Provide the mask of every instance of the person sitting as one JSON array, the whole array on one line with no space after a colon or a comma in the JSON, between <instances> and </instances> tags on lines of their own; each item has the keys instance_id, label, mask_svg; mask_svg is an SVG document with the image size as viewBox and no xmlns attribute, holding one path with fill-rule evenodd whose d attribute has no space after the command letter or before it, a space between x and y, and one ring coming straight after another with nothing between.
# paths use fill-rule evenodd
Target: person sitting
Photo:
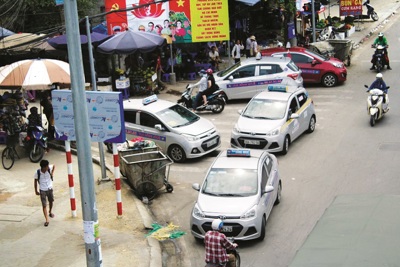
<instances>
[{"instance_id":1,"label":"person sitting","mask_svg":"<svg viewBox=\"0 0 400 267\"><path fill-rule=\"evenodd\" d=\"M209 53L209 57L211 65L212 65L213 69L218 70L219 70L219 64L220 60L218 51L217 50L216 46L213 46L211 51Z\"/></svg>"},{"instance_id":2,"label":"person sitting","mask_svg":"<svg viewBox=\"0 0 400 267\"><path fill-rule=\"evenodd\" d=\"M203 93L207 88L208 84L206 71L205 70L201 70L198 74L202 77L201 78L196 84L191 85L191 87L195 87L198 86L198 92L193 102L192 106L195 111L201 99L202 99Z\"/></svg>"},{"instance_id":3,"label":"person sitting","mask_svg":"<svg viewBox=\"0 0 400 267\"><path fill-rule=\"evenodd\" d=\"M379 45L384 47L383 52L384 52L385 64L386 66L387 64L387 69L391 70L390 64L389 63L389 59L387 50L388 46L388 42L386 38L382 32L380 32L374 42L372 46L373 47L378 47ZM376 50L372 58L371 63L373 64L370 70L374 70L375 69L376 59L376 52L377 52Z\"/></svg>"},{"instance_id":4,"label":"person sitting","mask_svg":"<svg viewBox=\"0 0 400 267\"><path fill-rule=\"evenodd\" d=\"M30 114L27 119L28 119L28 126L27 135L30 136L32 135L32 131L38 126L42 127L42 119L40 114L38 114L38 108L36 107L31 107L30 110Z\"/></svg>"},{"instance_id":5,"label":"person sitting","mask_svg":"<svg viewBox=\"0 0 400 267\"><path fill-rule=\"evenodd\" d=\"M380 73L379 72L376 76L376 80L371 84L367 91L368 92L373 89L378 89L382 90L384 94L383 97L383 104L386 104L387 100L387 95L388 89L386 84L383 79L383 75ZM387 109L387 105L384 109L385 110Z\"/></svg>"},{"instance_id":6,"label":"person sitting","mask_svg":"<svg viewBox=\"0 0 400 267\"><path fill-rule=\"evenodd\" d=\"M203 104L204 106L207 105L207 96L211 95L212 94L217 90L219 89L219 86L216 84L215 79L213 75L213 71L212 69L208 69L206 70L207 78L207 88L206 90L202 92Z\"/></svg>"},{"instance_id":7,"label":"person sitting","mask_svg":"<svg viewBox=\"0 0 400 267\"><path fill-rule=\"evenodd\" d=\"M212 230L208 231L205 235L204 239L205 247L205 260L207 264L216 264L219 266L227 266L227 262L231 266L235 266L235 256L232 254L227 254L226 250L234 250L238 245L229 241L225 235L221 232L223 225L223 221L219 219L214 219L211 224Z\"/></svg>"}]
</instances>

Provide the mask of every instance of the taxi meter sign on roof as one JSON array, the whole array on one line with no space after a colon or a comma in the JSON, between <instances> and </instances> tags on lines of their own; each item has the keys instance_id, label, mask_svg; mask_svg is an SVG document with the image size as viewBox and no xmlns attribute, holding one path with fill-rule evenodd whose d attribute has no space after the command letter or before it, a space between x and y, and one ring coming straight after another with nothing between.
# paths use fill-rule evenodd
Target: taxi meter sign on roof
<instances>
[{"instance_id":1,"label":"taxi meter sign on roof","mask_svg":"<svg viewBox=\"0 0 400 267\"><path fill-rule=\"evenodd\" d=\"M227 152L227 156L230 157L248 157L252 156L250 154L250 150L246 149L228 149Z\"/></svg>"}]
</instances>

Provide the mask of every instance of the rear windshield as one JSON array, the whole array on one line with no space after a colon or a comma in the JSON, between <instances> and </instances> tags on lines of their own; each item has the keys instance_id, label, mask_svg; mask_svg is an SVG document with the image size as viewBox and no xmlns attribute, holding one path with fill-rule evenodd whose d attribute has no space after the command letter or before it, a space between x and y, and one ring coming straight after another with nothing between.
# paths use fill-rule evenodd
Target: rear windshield
<instances>
[{"instance_id":1,"label":"rear windshield","mask_svg":"<svg viewBox=\"0 0 400 267\"><path fill-rule=\"evenodd\" d=\"M298 72L299 70L299 69L296 64L292 61L290 61L287 65L287 67L291 70L295 72Z\"/></svg>"}]
</instances>

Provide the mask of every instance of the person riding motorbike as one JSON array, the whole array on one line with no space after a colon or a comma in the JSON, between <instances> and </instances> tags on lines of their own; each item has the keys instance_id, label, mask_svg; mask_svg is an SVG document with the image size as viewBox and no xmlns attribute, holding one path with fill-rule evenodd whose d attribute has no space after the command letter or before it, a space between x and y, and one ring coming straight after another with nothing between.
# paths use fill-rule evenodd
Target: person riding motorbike
<instances>
[{"instance_id":1,"label":"person riding motorbike","mask_svg":"<svg viewBox=\"0 0 400 267\"><path fill-rule=\"evenodd\" d=\"M384 94L383 97L383 104L387 103L386 102L388 89L387 90L387 86L383 79L383 75L380 73L379 72L376 76L376 80L371 84L367 91L368 92L373 89L378 89L382 90Z\"/></svg>"},{"instance_id":2,"label":"person riding motorbike","mask_svg":"<svg viewBox=\"0 0 400 267\"><path fill-rule=\"evenodd\" d=\"M385 61L385 65L387 65L387 69L391 70L391 68L389 62L388 51L387 53L388 42L386 38L382 32L380 32L374 42L372 46L372 47L376 47L380 45L384 47L383 51L384 53ZM371 62L373 64L370 70L375 70L376 56L377 51L374 52Z\"/></svg>"},{"instance_id":3,"label":"person riding motorbike","mask_svg":"<svg viewBox=\"0 0 400 267\"><path fill-rule=\"evenodd\" d=\"M206 71L208 84L206 90L202 92L203 102L204 102L203 105L207 105L207 96L211 95L213 93L217 90L219 89L218 85L216 84L215 79L213 75L213 70L211 69L207 69Z\"/></svg>"},{"instance_id":4,"label":"person riding motorbike","mask_svg":"<svg viewBox=\"0 0 400 267\"><path fill-rule=\"evenodd\" d=\"M27 136L32 136L32 131L36 128L34 127L38 126L42 127L42 119L40 114L38 114L38 108L36 107L31 107L30 110L30 114L27 119L28 119L28 125Z\"/></svg>"},{"instance_id":5,"label":"person riding motorbike","mask_svg":"<svg viewBox=\"0 0 400 267\"><path fill-rule=\"evenodd\" d=\"M228 261L231 267L235 267L235 256L231 254L228 255L226 252L227 249L232 250L236 248L237 244L229 241L224 234L220 232L223 226L223 221L219 219L214 219L211 226L212 230L208 231L205 235L204 241L205 245L205 249L206 253L205 260L207 264L217 264L221 266L227 266Z\"/></svg>"},{"instance_id":6,"label":"person riding motorbike","mask_svg":"<svg viewBox=\"0 0 400 267\"><path fill-rule=\"evenodd\" d=\"M202 77L201 78L196 84L191 85L191 87L199 86L198 87L198 92L193 102L192 107L195 111L196 109L199 105L198 105L203 95L203 92L207 89L208 85L207 79L207 75L205 70L201 70L198 74Z\"/></svg>"}]
</instances>

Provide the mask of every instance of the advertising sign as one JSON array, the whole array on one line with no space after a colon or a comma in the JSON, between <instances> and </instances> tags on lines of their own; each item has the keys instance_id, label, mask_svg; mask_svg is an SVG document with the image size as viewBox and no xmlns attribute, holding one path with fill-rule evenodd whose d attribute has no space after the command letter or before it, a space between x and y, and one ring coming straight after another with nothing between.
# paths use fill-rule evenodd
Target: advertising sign
<instances>
[{"instance_id":1,"label":"advertising sign","mask_svg":"<svg viewBox=\"0 0 400 267\"><path fill-rule=\"evenodd\" d=\"M362 0L340 0L340 16L347 16L351 15L353 16L362 14Z\"/></svg>"},{"instance_id":2,"label":"advertising sign","mask_svg":"<svg viewBox=\"0 0 400 267\"><path fill-rule=\"evenodd\" d=\"M193 0L195 1L183 0L157 1L155 0L105 0L105 4L106 12L117 11L107 15L107 28L110 35L129 29L135 31L144 31L171 37L173 43L185 43L215 41L229 40L229 25L228 0ZM128 10L126 11L116 12L119 10Z\"/></svg>"},{"instance_id":3,"label":"advertising sign","mask_svg":"<svg viewBox=\"0 0 400 267\"><path fill-rule=\"evenodd\" d=\"M122 143L126 141L123 108L122 94L119 92L106 92L86 91L86 101L88 112L90 135L91 142L100 142L107 141L113 143ZM72 92L71 90L54 90L52 93L52 101L56 135L56 139L66 141L75 141L76 139L74 118L80 114L76 115L73 109Z\"/></svg>"}]
</instances>

